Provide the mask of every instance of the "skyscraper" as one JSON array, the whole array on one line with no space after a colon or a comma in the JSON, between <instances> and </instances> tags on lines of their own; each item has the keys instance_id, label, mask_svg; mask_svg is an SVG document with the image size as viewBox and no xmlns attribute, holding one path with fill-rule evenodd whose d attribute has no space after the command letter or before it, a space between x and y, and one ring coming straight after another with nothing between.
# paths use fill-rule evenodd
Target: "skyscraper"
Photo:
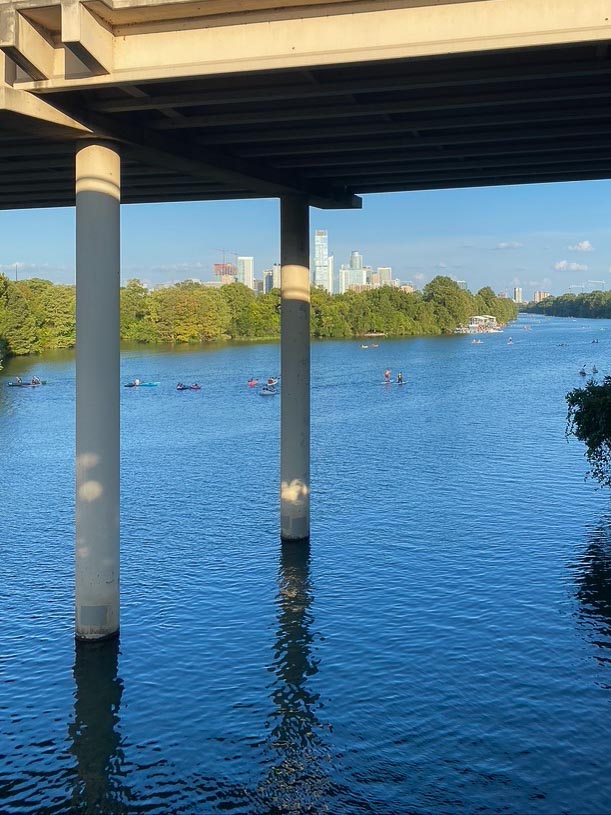
<instances>
[{"instance_id":1,"label":"skyscraper","mask_svg":"<svg viewBox=\"0 0 611 815\"><path fill-rule=\"evenodd\" d=\"M522 288L520 287L514 287L513 292L513 299L515 303L522 303Z\"/></svg>"},{"instance_id":2,"label":"skyscraper","mask_svg":"<svg viewBox=\"0 0 611 815\"><path fill-rule=\"evenodd\" d=\"M330 270L328 248L328 234L327 230L316 230L314 237L314 258L313 281L314 285L326 289L329 293L333 293L333 284L332 273Z\"/></svg>"},{"instance_id":3,"label":"skyscraper","mask_svg":"<svg viewBox=\"0 0 611 815\"><path fill-rule=\"evenodd\" d=\"M274 263L272 269L272 287L276 289L281 289L281 270L282 268L280 263Z\"/></svg>"},{"instance_id":4,"label":"skyscraper","mask_svg":"<svg viewBox=\"0 0 611 815\"><path fill-rule=\"evenodd\" d=\"M254 286L254 257L245 257L239 256L237 259L237 282L242 283L252 290Z\"/></svg>"},{"instance_id":5,"label":"skyscraper","mask_svg":"<svg viewBox=\"0 0 611 815\"><path fill-rule=\"evenodd\" d=\"M357 251L352 251L350 261L350 268L353 270L357 270L362 269L363 265L362 259L362 255Z\"/></svg>"},{"instance_id":6,"label":"skyscraper","mask_svg":"<svg viewBox=\"0 0 611 815\"><path fill-rule=\"evenodd\" d=\"M378 285L383 286L388 286L392 285L392 267L377 267Z\"/></svg>"}]
</instances>

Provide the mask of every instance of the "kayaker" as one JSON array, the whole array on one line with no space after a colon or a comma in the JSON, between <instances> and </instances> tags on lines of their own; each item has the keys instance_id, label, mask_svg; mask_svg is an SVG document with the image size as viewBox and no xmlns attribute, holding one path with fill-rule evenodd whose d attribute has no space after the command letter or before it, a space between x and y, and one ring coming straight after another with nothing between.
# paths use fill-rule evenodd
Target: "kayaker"
<instances>
[{"instance_id":1,"label":"kayaker","mask_svg":"<svg viewBox=\"0 0 611 815\"><path fill-rule=\"evenodd\" d=\"M18 385L22 385L22 381L21 377L17 376L16 376L15 380Z\"/></svg>"},{"instance_id":2,"label":"kayaker","mask_svg":"<svg viewBox=\"0 0 611 815\"><path fill-rule=\"evenodd\" d=\"M39 385L41 384L41 380L36 376L33 376L31 380L31 384L34 385Z\"/></svg>"},{"instance_id":3,"label":"kayaker","mask_svg":"<svg viewBox=\"0 0 611 815\"><path fill-rule=\"evenodd\" d=\"M134 386L139 386L140 382L140 380L135 378L133 382Z\"/></svg>"}]
</instances>

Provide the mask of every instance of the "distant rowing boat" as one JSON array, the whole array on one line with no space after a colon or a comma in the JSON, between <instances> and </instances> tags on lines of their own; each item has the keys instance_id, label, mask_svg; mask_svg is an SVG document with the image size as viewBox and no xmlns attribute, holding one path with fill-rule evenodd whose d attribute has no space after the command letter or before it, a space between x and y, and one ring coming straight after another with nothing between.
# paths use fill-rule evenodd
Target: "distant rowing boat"
<instances>
[{"instance_id":1,"label":"distant rowing boat","mask_svg":"<svg viewBox=\"0 0 611 815\"><path fill-rule=\"evenodd\" d=\"M9 387L25 388L28 387L37 387L41 385L46 385L48 381L44 380L36 382L19 382L9 381L8 384Z\"/></svg>"},{"instance_id":2,"label":"distant rowing boat","mask_svg":"<svg viewBox=\"0 0 611 815\"><path fill-rule=\"evenodd\" d=\"M129 383L125 383L123 387L130 388L153 387L157 386L161 383L157 382L147 382L143 383L137 382L131 382Z\"/></svg>"}]
</instances>

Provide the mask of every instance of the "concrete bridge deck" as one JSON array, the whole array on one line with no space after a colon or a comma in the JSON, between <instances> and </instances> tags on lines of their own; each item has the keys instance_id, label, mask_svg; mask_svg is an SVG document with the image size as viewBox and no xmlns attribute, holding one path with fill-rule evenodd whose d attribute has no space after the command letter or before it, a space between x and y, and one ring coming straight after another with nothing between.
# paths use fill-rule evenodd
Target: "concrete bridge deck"
<instances>
[{"instance_id":1,"label":"concrete bridge deck","mask_svg":"<svg viewBox=\"0 0 611 815\"><path fill-rule=\"evenodd\" d=\"M123 203L224 199L305 194L311 204L323 207L358 207L358 194L377 192L604 178L611 174L609 81L611 77L611 2L607 0L457 0L336 0L329 2L289 0L277 9L267 0L226 0L158 2L154 0L16 0L0 6L0 208L74 205L74 142L90 134L109 137L121 144Z\"/></svg>"}]
</instances>

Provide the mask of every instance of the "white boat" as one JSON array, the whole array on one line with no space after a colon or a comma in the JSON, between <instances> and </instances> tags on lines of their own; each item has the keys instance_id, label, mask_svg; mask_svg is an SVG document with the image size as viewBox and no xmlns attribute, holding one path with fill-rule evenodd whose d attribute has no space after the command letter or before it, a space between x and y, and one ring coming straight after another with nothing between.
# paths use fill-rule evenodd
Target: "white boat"
<instances>
[{"instance_id":1,"label":"white boat","mask_svg":"<svg viewBox=\"0 0 611 815\"><path fill-rule=\"evenodd\" d=\"M264 385L262 389L259 391L259 395L264 396L276 395L278 391L274 385Z\"/></svg>"}]
</instances>

